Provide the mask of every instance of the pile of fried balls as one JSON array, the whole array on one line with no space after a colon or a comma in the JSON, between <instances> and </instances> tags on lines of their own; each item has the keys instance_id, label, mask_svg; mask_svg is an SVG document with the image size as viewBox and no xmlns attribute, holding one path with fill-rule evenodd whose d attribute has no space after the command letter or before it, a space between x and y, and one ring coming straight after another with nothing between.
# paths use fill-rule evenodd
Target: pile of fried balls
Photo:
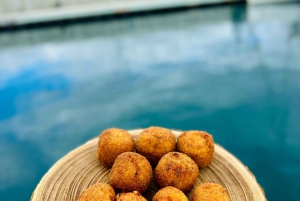
<instances>
[{"instance_id":1,"label":"pile of fried balls","mask_svg":"<svg viewBox=\"0 0 300 201\"><path fill-rule=\"evenodd\" d=\"M153 176L158 184L160 190L153 196L152 201L189 201L185 194L193 189L199 174L199 169L206 167L211 163L214 157L214 144L213 137L209 134L203 131L189 131L181 133L177 139L171 130L159 127L149 127L141 132L135 140L127 131L116 128L112 128L105 130L99 135L98 146L98 159L100 163L110 168L109 179L108 184L104 183L98 183L91 186L82 193L77 199L77 201L147 201L142 195L148 187ZM214 183L201 183L192 191L191 201L230 201L230 198L225 188L218 184Z\"/></svg>"}]
</instances>

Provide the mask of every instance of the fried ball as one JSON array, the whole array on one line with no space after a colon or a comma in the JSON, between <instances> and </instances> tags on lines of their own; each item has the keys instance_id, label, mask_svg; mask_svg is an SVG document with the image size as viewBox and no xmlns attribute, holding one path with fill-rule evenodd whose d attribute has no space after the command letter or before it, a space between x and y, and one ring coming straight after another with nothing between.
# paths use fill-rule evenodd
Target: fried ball
<instances>
[{"instance_id":1,"label":"fried ball","mask_svg":"<svg viewBox=\"0 0 300 201\"><path fill-rule=\"evenodd\" d=\"M112 166L115 160L119 154L126 152L134 151L134 140L132 136L124 130L115 128L111 128L111 129L104 130L99 136L98 145L98 160L104 165L110 167Z\"/></svg>"},{"instance_id":2,"label":"fried ball","mask_svg":"<svg viewBox=\"0 0 300 201\"><path fill-rule=\"evenodd\" d=\"M174 187L169 186L164 188L163 188L158 191L154 196L152 200L153 201L188 201L188 199L184 193L178 189Z\"/></svg>"},{"instance_id":3,"label":"fried ball","mask_svg":"<svg viewBox=\"0 0 300 201\"><path fill-rule=\"evenodd\" d=\"M118 194L116 198L116 201L147 201L141 194L136 191L133 192L125 193Z\"/></svg>"},{"instance_id":4,"label":"fried ball","mask_svg":"<svg viewBox=\"0 0 300 201\"><path fill-rule=\"evenodd\" d=\"M169 130L164 128L158 127L151 127L147 129L146 129L140 133L140 134L137 138L135 143L136 149L137 152L146 157L153 166L155 166L158 162L162 156L169 152L174 151L175 151L176 145L176 139L174 134Z\"/></svg>"},{"instance_id":5,"label":"fried ball","mask_svg":"<svg viewBox=\"0 0 300 201\"><path fill-rule=\"evenodd\" d=\"M137 191L142 194L148 187L150 183L152 176L152 168L150 164L147 159L143 156L137 153L133 152L126 152L119 155L116 159L114 163L110 172L109 179L109 183L113 186L116 191L129 192Z\"/></svg>"},{"instance_id":6,"label":"fried ball","mask_svg":"<svg viewBox=\"0 0 300 201\"><path fill-rule=\"evenodd\" d=\"M161 188L169 186L171 186L175 187L184 192L186 192L192 189L194 184L195 183L199 173L199 170L196 164L191 158L186 155L182 153L176 152L169 152L168 154L164 155L158 163L155 169L155 177L157 182Z\"/></svg>"},{"instance_id":7,"label":"fried ball","mask_svg":"<svg viewBox=\"0 0 300 201\"><path fill-rule=\"evenodd\" d=\"M218 184L212 183L203 183L196 187L192 194L192 198L191 201L229 201L231 200L225 188L224 188Z\"/></svg>"},{"instance_id":8,"label":"fried ball","mask_svg":"<svg viewBox=\"0 0 300 201\"><path fill-rule=\"evenodd\" d=\"M203 168L207 166L212 162L214 155L214 143L212 135L209 134L203 131L189 131L181 134L180 135L177 140L177 149L178 151L186 154L190 157L195 161L199 168Z\"/></svg>"},{"instance_id":9,"label":"fried ball","mask_svg":"<svg viewBox=\"0 0 300 201\"><path fill-rule=\"evenodd\" d=\"M108 184L104 183L96 183L85 190L76 200L77 201L110 201L114 200L115 196L115 192L113 188Z\"/></svg>"}]
</instances>

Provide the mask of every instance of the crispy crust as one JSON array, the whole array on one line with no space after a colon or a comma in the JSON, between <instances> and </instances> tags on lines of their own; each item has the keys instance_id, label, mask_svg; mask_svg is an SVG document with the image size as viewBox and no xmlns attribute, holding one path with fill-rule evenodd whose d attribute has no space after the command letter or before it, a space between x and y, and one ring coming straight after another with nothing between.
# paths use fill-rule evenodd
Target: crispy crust
<instances>
[{"instance_id":1,"label":"crispy crust","mask_svg":"<svg viewBox=\"0 0 300 201\"><path fill-rule=\"evenodd\" d=\"M196 163L189 157L186 155L182 153L176 152L170 152L162 157L155 169L155 177L157 182L161 188L169 186L172 186L177 188L184 192L186 192L192 189L194 184L198 178L199 170Z\"/></svg>"},{"instance_id":2,"label":"crispy crust","mask_svg":"<svg viewBox=\"0 0 300 201\"><path fill-rule=\"evenodd\" d=\"M224 188L218 184L212 183L203 183L196 187L192 194L192 198L191 201L229 201L231 200L225 188Z\"/></svg>"},{"instance_id":3,"label":"crispy crust","mask_svg":"<svg viewBox=\"0 0 300 201\"><path fill-rule=\"evenodd\" d=\"M146 157L153 166L157 166L156 165L162 156L169 152L174 151L175 151L176 145L176 138L174 134L169 130L164 128L158 127L151 127L146 129L142 132L140 134L137 138L135 143L136 149L137 152Z\"/></svg>"},{"instance_id":4,"label":"crispy crust","mask_svg":"<svg viewBox=\"0 0 300 201\"><path fill-rule=\"evenodd\" d=\"M116 191L123 192L128 192L137 191L142 194L148 187L150 183L152 176L152 168L150 164L147 159L143 156L137 153L131 152L126 152L119 155L115 161L110 172L109 179L109 183L113 186Z\"/></svg>"},{"instance_id":5,"label":"crispy crust","mask_svg":"<svg viewBox=\"0 0 300 201\"><path fill-rule=\"evenodd\" d=\"M133 192L125 193L118 194L116 197L116 201L147 201L141 194L136 191Z\"/></svg>"},{"instance_id":6,"label":"crispy crust","mask_svg":"<svg viewBox=\"0 0 300 201\"><path fill-rule=\"evenodd\" d=\"M203 131L190 131L182 133L178 138L177 141L177 150L188 155L190 157L196 162L199 168L203 168L207 166L212 162L214 155L214 143L212 135L209 134Z\"/></svg>"},{"instance_id":7,"label":"crispy crust","mask_svg":"<svg viewBox=\"0 0 300 201\"><path fill-rule=\"evenodd\" d=\"M104 183L98 183L96 184L95 184L86 189L76 200L77 201L114 201L115 196L115 192L113 188L108 184Z\"/></svg>"},{"instance_id":8,"label":"crispy crust","mask_svg":"<svg viewBox=\"0 0 300 201\"><path fill-rule=\"evenodd\" d=\"M127 132L124 130L115 128L111 128L106 130L105 130L99 135L98 146L98 160L104 165L110 167L112 166L115 160L119 154L126 152L134 151L134 140L132 136Z\"/></svg>"},{"instance_id":9,"label":"crispy crust","mask_svg":"<svg viewBox=\"0 0 300 201\"><path fill-rule=\"evenodd\" d=\"M153 201L188 201L188 199L184 193L178 189L174 187L169 186L164 188L163 188L158 191L154 196L152 200Z\"/></svg>"}]
</instances>

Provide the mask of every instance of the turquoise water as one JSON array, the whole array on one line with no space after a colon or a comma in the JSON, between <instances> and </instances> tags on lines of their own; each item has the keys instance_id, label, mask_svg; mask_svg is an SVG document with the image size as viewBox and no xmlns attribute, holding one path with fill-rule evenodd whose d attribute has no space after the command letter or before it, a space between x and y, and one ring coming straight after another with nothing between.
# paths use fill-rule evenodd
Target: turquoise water
<instances>
[{"instance_id":1,"label":"turquoise water","mask_svg":"<svg viewBox=\"0 0 300 201\"><path fill-rule=\"evenodd\" d=\"M279 4L266 6L248 7L241 5L230 5L218 7L198 8L165 13L142 15L58 24L53 26L42 26L30 27L17 30L2 30L0 34L0 200L29 200L30 196L40 179L57 160L73 149L99 134L104 129L111 127L118 127L126 129L142 128L154 125L183 130L196 129L205 130L213 135L216 142L234 154L253 172L265 191L268 200L275 201L299 201L300 156L300 4Z\"/></svg>"}]
</instances>

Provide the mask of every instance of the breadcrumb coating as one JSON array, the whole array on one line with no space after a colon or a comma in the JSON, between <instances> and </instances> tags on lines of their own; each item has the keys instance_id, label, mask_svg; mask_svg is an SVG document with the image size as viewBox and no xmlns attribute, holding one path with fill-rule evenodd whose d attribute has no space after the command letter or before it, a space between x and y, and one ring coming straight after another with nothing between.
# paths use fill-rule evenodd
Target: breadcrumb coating
<instances>
[{"instance_id":1,"label":"breadcrumb coating","mask_svg":"<svg viewBox=\"0 0 300 201\"><path fill-rule=\"evenodd\" d=\"M188 199L184 193L180 190L174 187L169 186L164 188L163 188L158 191L154 196L152 200L153 201L188 201Z\"/></svg>"},{"instance_id":2,"label":"breadcrumb coating","mask_svg":"<svg viewBox=\"0 0 300 201\"><path fill-rule=\"evenodd\" d=\"M148 187L150 183L152 176L152 168L150 164L147 159L143 156L137 153L133 152L126 152L119 155L115 161L110 172L109 177L109 184L112 185L115 190L121 192L130 192L137 191L142 194Z\"/></svg>"},{"instance_id":3,"label":"breadcrumb coating","mask_svg":"<svg viewBox=\"0 0 300 201\"><path fill-rule=\"evenodd\" d=\"M195 189L192 194L192 198L191 201L229 201L231 200L225 188L224 189L221 185L214 183L203 183L198 186Z\"/></svg>"},{"instance_id":4,"label":"breadcrumb coating","mask_svg":"<svg viewBox=\"0 0 300 201\"><path fill-rule=\"evenodd\" d=\"M118 155L122 154L121 153L134 151L134 140L132 136L127 132L124 130L115 128L112 128L105 130L99 135L98 146L98 160L104 165L110 167L112 166L114 162Z\"/></svg>"},{"instance_id":5,"label":"breadcrumb coating","mask_svg":"<svg viewBox=\"0 0 300 201\"><path fill-rule=\"evenodd\" d=\"M116 201L147 201L141 194L136 191L133 192L123 193L117 195L116 197Z\"/></svg>"},{"instance_id":6,"label":"breadcrumb coating","mask_svg":"<svg viewBox=\"0 0 300 201\"><path fill-rule=\"evenodd\" d=\"M108 184L104 183L96 183L85 190L76 200L77 201L114 201L115 196L115 192L113 188Z\"/></svg>"},{"instance_id":7,"label":"breadcrumb coating","mask_svg":"<svg viewBox=\"0 0 300 201\"><path fill-rule=\"evenodd\" d=\"M157 182L161 188L169 186L175 187L184 192L186 192L192 189L198 177L199 171L197 165L190 157L185 154L177 152L170 152L162 157L155 169L155 177Z\"/></svg>"},{"instance_id":8,"label":"breadcrumb coating","mask_svg":"<svg viewBox=\"0 0 300 201\"><path fill-rule=\"evenodd\" d=\"M203 168L209 165L212 161L214 157L214 143L212 135L209 134L203 131L187 131L189 132L184 132L178 137L177 142L177 150L180 152L184 153L190 157L195 161L199 168Z\"/></svg>"},{"instance_id":9,"label":"breadcrumb coating","mask_svg":"<svg viewBox=\"0 0 300 201\"><path fill-rule=\"evenodd\" d=\"M170 151L175 151L176 145L176 138L174 134L169 130L164 128L158 127L150 127L141 132L139 136L137 138L135 144L137 153L139 153L147 158L152 165L156 166L161 157L167 153L172 152Z\"/></svg>"}]
</instances>

